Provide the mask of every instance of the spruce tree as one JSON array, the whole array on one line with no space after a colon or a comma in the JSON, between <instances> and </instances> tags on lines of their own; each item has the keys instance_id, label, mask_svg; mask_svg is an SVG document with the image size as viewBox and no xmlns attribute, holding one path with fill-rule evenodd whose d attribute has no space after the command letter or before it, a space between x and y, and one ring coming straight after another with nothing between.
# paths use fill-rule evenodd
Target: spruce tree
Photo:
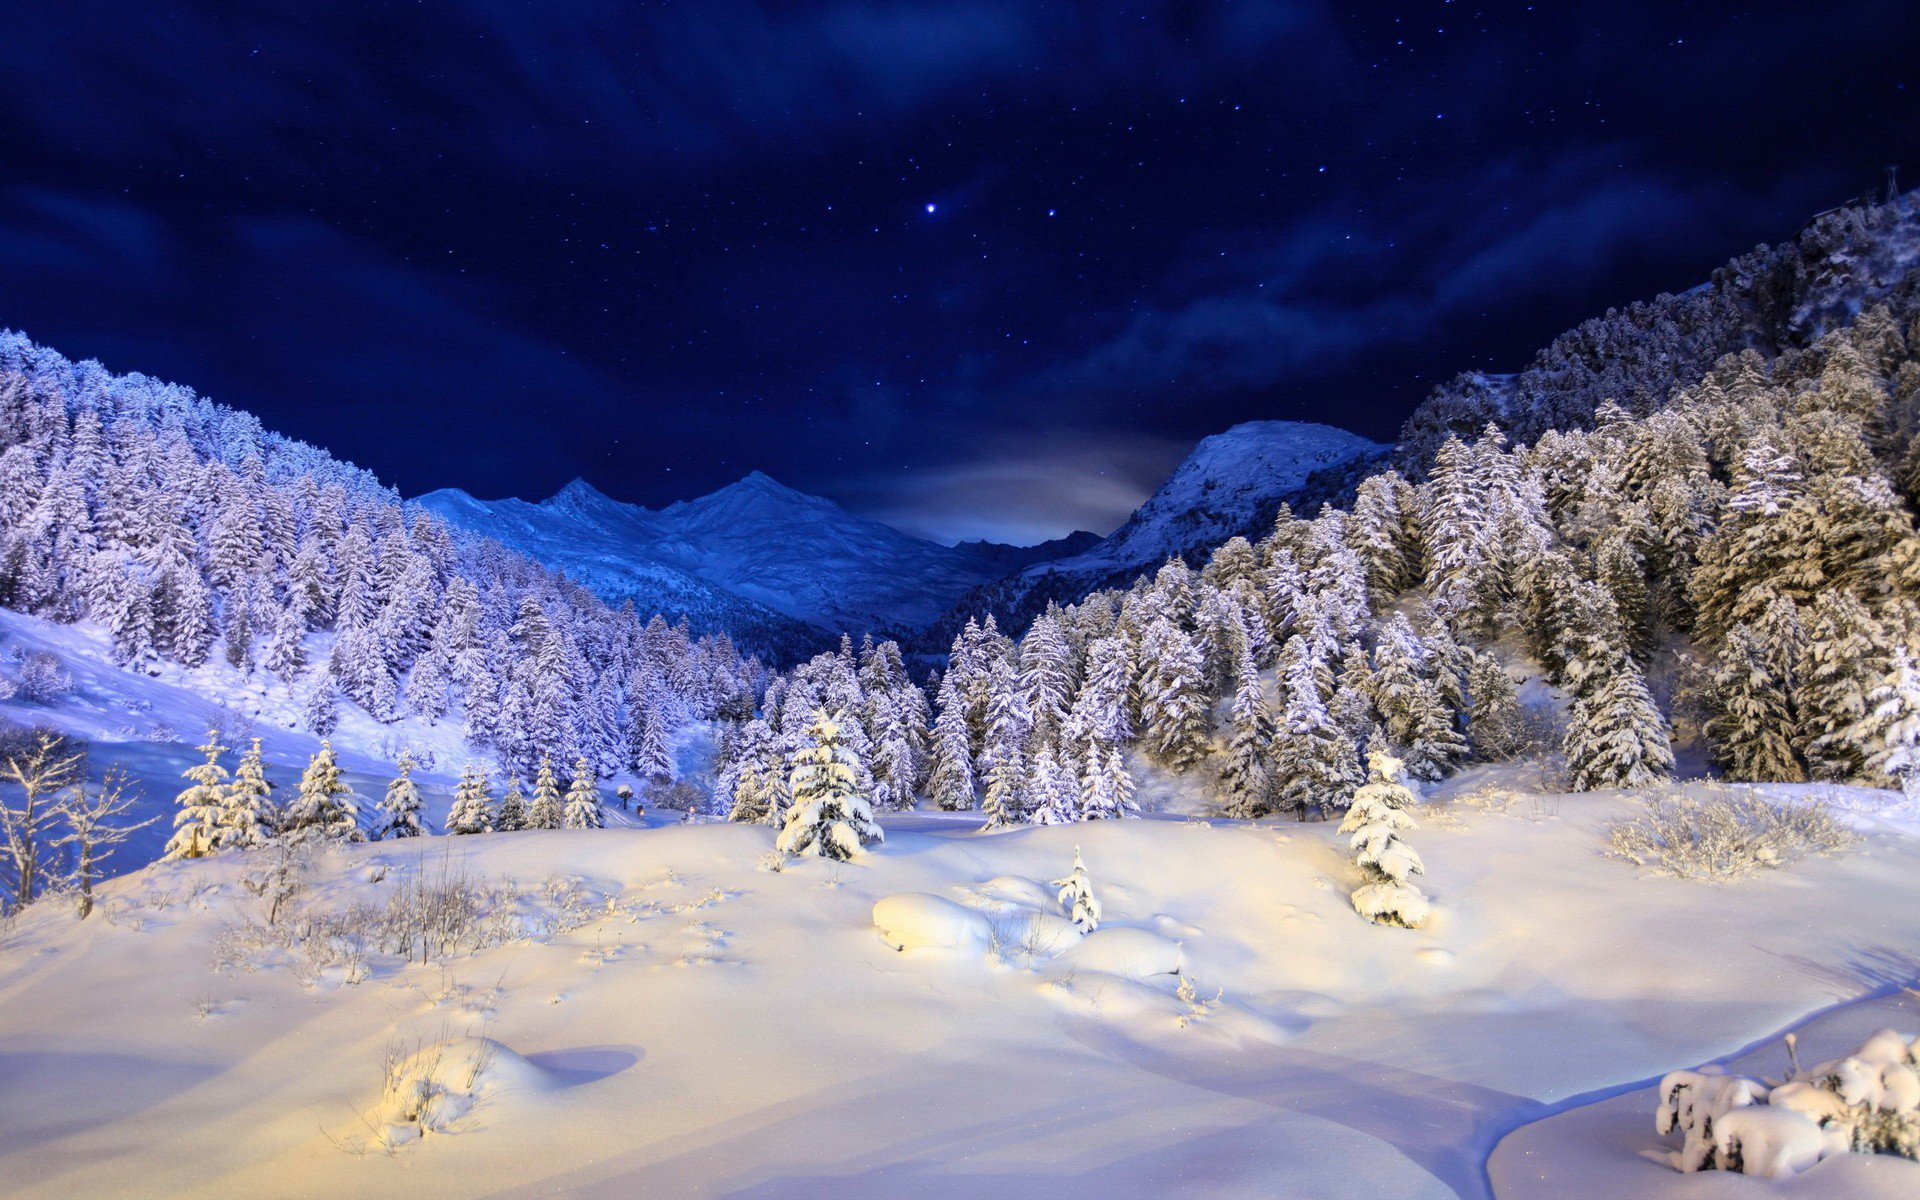
<instances>
[{"instance_id":1,"label":"spruce tree","mask_svg":"<svg viewBox=\"0 0 1920 1200\"><path fill-rule=\"evenodd\" d=\"M1410 877L1425 873L1422 859L1399 836L1416 825L1410 813L1416 799L1404 783L1403 763L1388 752L1376 750L1368 753L1368 782L1355 793L1338 831L1350 835L1350 845L1365 882L1351 894L1355 910L1375 923L1415 929L1427 923L1431 905Z\"/></svg>"},{"instance_id":2,"label":"spruce tree","mask_svg":"<svg viewBox=\"0 0 1920 1200\"><path fill-rule=\"evenodd\" d=\"M1878 781L1899 786L1909 800L1920 800L1920 672L1906 646L1898 646L1887 671L1867 695L1868 710L1854 734L1858 742L1870 747L1866 768Z\"/></svg>"},{"instance_id":3,"label":"spruce tree","mask_svg":"<svg viewBox=\"0 0 1920 1200\"><path fill-rule=\"evenodd\" d=\"M1795 724L1789 700L1788 681L1781 675L1779 658L1771 653L1755 627L1742 623L1734 626L1725 636L1712 669L1712 697L1716 710L1707 722L1707 732L1716 745L1716 756L1735 778L1750 781L1797 782L1806 778L1794 745Z\"/></svg>"},{"instance_id":4,"label":"spruce tree","mask_svg":"<svg viewBox=\"0 0 1920 1200\"><path fill-rule=\"evenodd\" d=\"M518 776L510 776L506 790L494 811L491 828L495 832L512 832L527 828L528 816L527 801L522 782Z\"/></svg>"},{"instance_id":5,"label":"spruce tree","mask_svg":"<svg viewBox=\"0 0 1920 1200\"><path fill-rule=\"evenodd\" d=\"M211 855L226 847L226 832L223 822L228 774L218 759L228 749L219 743L217 730L209 729L206 743L198 748L206 760L187 769L183 775L192 783L177 796L178 811L174 819L175 831L166 846L164 856L168 859L198 858Z\"/></svg>"},{"instance_id":6,"label":"spruce tree","mask_svg":"<svg viewBox=\"0 0 1920 1200\"><path fill-rule=\"evenodd\" d=\"M1598 687L1577 699L1572 707L1564 747L1572 788L1579 791L1643 787L1669 775L1674 765L1666 723L1655 704L1638 667L1624 656Z\"/></svg>"},{"instance_id":7,"label":"spruce tree","mask_svg":"<svg viewBox=\"0 0 1920 1200\"><path fill-rule=\"evenodd\" d=\"M1226 798L1226 811L1229 816L1244 819L1256 818L1270 812L1275 798L1275 787L1266 761L1274 736L1274 722L1250 653L1243 651L1237 669L1237 684L1231 711L1231 734L1221 778Z\"/></svg>"},{"instance_id":8,"label":"spruce tree","mask_svg":"<svg viewBox=\"0 0 1920 1200\"><path fill-rule=\"evenodd\" d=\"M933 729L932 763L927 786L930 797L941 810L962 811L974 808L976 787L964 707L957 701L942 704Z\"/></svg>"},{"instance_id":9,"label":"spruce tree","mask_svg":"<svg viewBox=\"0 0 1920 1200\"><path fill-rule=\"evenodd\" d=\"M1096 743L1088 747L1081 763L1079 785L1080 790L1079 811L1083 820L1115 819L1139 815L1134 798L1135 788L1121 752L1117 747L1102 746Z\"/></svg>"},{"instance_id":10,"label":"spruce tree","mask_svg":"<svg viewBox=\"0 0 1920 1200\"><path fill-rule=\"evenodd\" d=\"M289 817L289 831L301 837L329 840L362 841L365 836L359 825L358 797L342 778L331 742L324 740L300 779L297 797Z\"/></svg>"},{"instance_id":11,"label":"spruce tree","mask_svg":"<svg viewBox=\"0 0 1920 1200\"><path fill-rule=\"evenodd\" d=\"M452 802L445 828L449 835L463 835L487 833L494 827L489 782L486 772L474 762L468 761L464 766Z\"/></svg>"},{"instance_id":12,"label":"spruce tree","mask_svg":"<svg viewBox=\"0 0 1920 1200\"><path fill-rule=\"evenodd\" d=\"M380 803L380 828L376 835L379 840L423 836L426 832L423 816L423 802L418 788L411 776L415 764L410 752L403 751L397 763L398 774L390 783Z\"/></svg>"},{"instance_id":13,"label":"spruce tree","mask_svg":"<svg viewBox=\"0 0 1920 1200\"><path fill-rule=\"evenodd\" d=\"M566 795L563 822L565 829L598 829L604 827L605 820L595 775L588 760L583 757L576 760L573 770L573 777Z\"/></svg>"},{"instance_id":14,"label":"spruce tree","mask_svg":"<svg viewBox=\"0 0 1920 1200\"><path fill-rule=\"evenodd\" d=\"M1161 618L1145 640L1153 648L1146 657L1141 675L1143 731L1148 751L1161 765L1176 771L1189 769L1203 759L1208 745L1207 701L1204 675L1198 648L1191 637Z\"/></svg>"},{"instance_id":15,"label":"spruce tree","mask_svg":"<svg viewBox=\"0 0 1920 1200\"><path fill-rule=\"evenodd\" d=\"M1523 750L1526 737L1525 721L1513 680L1497 657L1488 650L1471 650L1466 679L1469 706L1468 735L1474 755L1483 761L1497 762L1511 759Z\"/></svg>"},{"instance_id":16,"label":"spruce tree","mask_svg":"<svg viewBox=\"0 0 1920 1200\"><path fill-rule=\"evenodd\" d=\"M252 738L250 747L242 757L226 790L221 819L224 845L240 849L250 849L265 845L275 832L277 815L271 797L273 786L265 776L260 738Z\"/></svg>"},{"instance_id":17,"label":"spruce tree","mask_svg":"<svg viewBox=\"0 0 1920 1200\"><path fill-rule=\"evenodd\" d=\"M868 843L881 840L883 835L866 797L858 792L859 762L842 736L837 718L816 709L806 731L806 743L793 754L790 788L794 800L776 842L777 849L791 855L816 855L838 860L851 859Z\"/></svg>"},{"instance_id":18,"label":"spruce tree","mask_svg":"<svg viewBox=\"0 0 1920 1200\"><path fill-rule=\"evenodd\" d=\"M535 775L533 793L526 826L529 829L557 829L562 827L564 816L564 805L551 757L542 756Z\"/></svg>"}]
</instances>

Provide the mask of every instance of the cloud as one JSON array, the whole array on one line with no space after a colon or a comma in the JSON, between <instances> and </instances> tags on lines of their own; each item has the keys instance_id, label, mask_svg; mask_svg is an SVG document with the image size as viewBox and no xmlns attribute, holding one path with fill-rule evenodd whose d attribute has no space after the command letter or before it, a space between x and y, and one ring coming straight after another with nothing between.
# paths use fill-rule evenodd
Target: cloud
<instances>
[{"instance_id":1,"label":"cloud","mask_svg":"<svg viewBox=\"0 0 1920 1200\"><path fill-rule=\"evenodd\" d=\"M1212 394L1274 387L1339 374L1370 353L1429 340L1458 318L1494 309L1511 310L1540 295L1574 296L1633 260L1675 258L1714 228L1755 223L1781 196L1748 197L1718 183L1686 184L1649 173L1616 171L1591 154L1577 154L1525 177L1505 163L1471 178L1437 181L1412 199L1365 216L1341 216L1345 202L1303 215L1287 228L1202 238L1170 273L1167 298L1128 313L1117 331L1036 376L1031 386L1040 393ZM1778 191L1794 191L1791 178Z\"/></svg>"},{"instance_id":2,"label":"cloud","mask_svg":"<svg viewBox=\"0 0 1920 1200\"><path fill-rule=\"evenodd\" d=\"M1027 546L1082 529L1104 534L1116 528L1170 473L1192 447L1187 441L1133 433L1089 432L1077 435L998 440L949 465L915 468L898 476L868 476L835 489L837 498L851 508L904 531L944 543L981 539Z\"/></svg>"}]
</instances>

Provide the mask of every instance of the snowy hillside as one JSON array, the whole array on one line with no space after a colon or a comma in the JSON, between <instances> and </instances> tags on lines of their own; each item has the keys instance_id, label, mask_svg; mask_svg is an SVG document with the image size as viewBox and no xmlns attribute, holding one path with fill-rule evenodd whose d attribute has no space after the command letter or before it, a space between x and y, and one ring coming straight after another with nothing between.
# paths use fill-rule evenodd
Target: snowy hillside
<instances>
[{"instance_id":1,"label":"snowy hillside","mask_svg":"<svg viewBox=\"0 0 1920 1200\"><path fill-rule=\"evenodd\" d=\"M1682 1175L1644 1156L1662 1145L1644 1108L1594 1142L1579 1121L1544 1120L1599 1092L1734 1051L1880 986L1883 958L1920 941L1920 843L1891 793L1845 791L1867 840L1855 851L1722 886L1655 877L1602 855L1602 824L1637 807L1619 795L1550 796L1464 778L1421 806L1422 844L1439 919L1421 932L1369 927L1347 907L1353 872L1333 825L1143 820L984 834L932 814L890 815L886 841L851 865L803 859L776 873L759 868L773 831L728 824L627 831L525 833L330 847L311 863L280 926L244 884L262 855L163 864L110 884L95 919L36 905L0 943L0 1173L15 1200L168 1196L948 1198L1359 1197L1580 1200L1600 1193L1645 1199L1775 1195L1762 1180ZM390 943L415 885L472 896L479 910L454 945L404 958ZM1792 1195L1913 1196L1920 1165L1846 1155L1813 1168ZM881 900L892 906L998 931L995 942L894 951L873 921ZM1105 913L1096 934L1074 932L1053 893L1079 849ZM1512 1130L1550 1172L1503 1152L1489 1181L1486 1155ZM1810 1062L1836 1052L1814 1031L1802 1043ZM1881 1022L1914 1027L1911 1005Z\"/></svg>"},{"instance_id":2,"label":"snowy hillside","mask_svg":"<svg viewBox=\"0 0 1920 1200\"><path fill-rule=\"evenodd\" d=\"M1383 454L1388 449L1337 427L1314 423L1270 420L1246 422L1201 440L1174 472L1113 534L1077 553L1034 564L965 596L931 631L931 644L944 644L968 617L992 611L1006 627L1021 628L1051 600L1069 604L1099 587L1110 586L1157 567L1170 556L1202 553L1237 535L1255 536L1266 533L1280 504L1300 489L1315 472Z\"/></svg>"},{"instance_id":3,"label":"snowy hillside","mask_svg":"<svg viewBox=\"0 0 1920 1200\"><path fill-rule=\"evenodd\" d=\"M643 610L684 611L751 644L755 635L728 622L745 619L767 635L801 642L822 642L843 632L897 632L923 626L969 588L1005 573L1027 555L1021 549L982 542L945 547L848 512L830 500L796 491L757 471L726 488L656 510L613 500L578 479L544 502L478 500L457 489L431 493L417 502L453 524L483 533L571 575L613 602L632 596Z\"/></svg>"}]
</instances>

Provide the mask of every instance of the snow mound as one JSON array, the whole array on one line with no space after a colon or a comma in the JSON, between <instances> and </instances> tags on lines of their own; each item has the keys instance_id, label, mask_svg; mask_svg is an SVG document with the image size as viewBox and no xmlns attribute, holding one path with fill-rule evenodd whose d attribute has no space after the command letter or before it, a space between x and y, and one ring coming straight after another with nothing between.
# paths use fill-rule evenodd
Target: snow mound
<instances>
[{"instance_id":1,"label":"snow mound","mask_svg":"<svg viewBox=\"0 0 1920 1200\"><path fill-rule=\"evenodd\" d=\"M875 903L872 912L873 923L883 942L897 950L917 949L987 950L994 942L994 929L985 915L944 898L925 893L900 893L884 897Z\"/></svg>"},{"instance_id":2,"label":"snow mound","mask_svg":"<svg viewBox=\"0 0 1920 1200\"><path fill-rule=\"evenodd\" d=\"M553 1089L548 1074L506 1045L489 1038L466 1035L428 1045L403 1058L390 1059L382 1095L365 1117L381 1144L391 1149L415 1141L428 1133L454 1133L483 1101L492 1102L506 1096L536 1095Z\"/></svg>"},{"instance_id":3,"label":"snow mound","mask_svg":"<svg viewBox=\"0 0 1920 1200\"><path fill-rule=\"evenodd\" d=\"M1144 929L1107 926L1087 935L1066 955L1076 969L1097 971L1136 981L1147 981L1156 977L1180 975L1183 965L1181 944Z\"/></svg>"}]
</instances>

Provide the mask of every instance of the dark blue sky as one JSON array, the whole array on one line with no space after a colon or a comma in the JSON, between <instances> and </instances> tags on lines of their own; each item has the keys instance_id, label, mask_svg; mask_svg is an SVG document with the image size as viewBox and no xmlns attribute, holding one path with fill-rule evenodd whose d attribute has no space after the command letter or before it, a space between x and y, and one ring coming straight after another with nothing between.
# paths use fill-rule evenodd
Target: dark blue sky
<instances>
[{"instance_id":1,"label":"dark blue sky","mask_svg":"<svg viewBox=\"0 0 1920 1200\"><path fill-rule=\"evenodd\" d=\"M0 321L75 355L184 382L373 469L411 495L440 486L540 497L580 474L616 496L655 504L709 490L754 468L927 535L1032 538L1115 523L1199 436L1257 416L1324 420L1385 439L1433 382L1465 367L1511 369L1558 331L1612 304L1691 285L1730 254L1791 235L1808 215L1874 185L1900 161L1920 183L1920 11L1911 3L1396 5L848 0L830 3L176 2L31 1L10 11L0 47Z\"/></svg>"}]
</instances>

